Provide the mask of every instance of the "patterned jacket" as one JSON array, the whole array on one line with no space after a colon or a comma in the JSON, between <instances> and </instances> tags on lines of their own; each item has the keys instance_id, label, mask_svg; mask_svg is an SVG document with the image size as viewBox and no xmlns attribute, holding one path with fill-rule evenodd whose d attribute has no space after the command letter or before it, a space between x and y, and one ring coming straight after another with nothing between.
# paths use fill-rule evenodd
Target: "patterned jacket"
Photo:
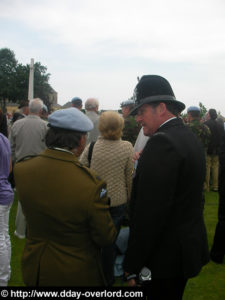
<instances>
[{"instance_id":1,"label":"patterned jacket","mask_svg":"<svg viewBox=\"0 0 225 300\"><path fill-rule=\"evenodd\" d=\"M194 120L192 120L188 125L189 127L196 136L197 134L197 136L202 143L202 144L207 151L207 149L209 144L211 133L209 127L204 124L199 121L201 120L196 119Z\"/></svg>"}]
</instances>

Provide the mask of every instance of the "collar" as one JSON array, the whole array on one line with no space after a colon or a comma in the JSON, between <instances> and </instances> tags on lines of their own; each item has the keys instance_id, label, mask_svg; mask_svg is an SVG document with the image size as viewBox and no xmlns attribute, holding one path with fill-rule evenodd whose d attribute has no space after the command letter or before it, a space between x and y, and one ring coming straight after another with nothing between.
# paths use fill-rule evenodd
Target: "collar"
<instances>
[{"instance_id":1,"label":"collar","mask_svg":"<svg viewBox=\"0 0 225 300\"><path fill-rule=\"evenodd\" d=\"M33 118L40 119L40 116L35 114L30 114L25 117L29 118Z\"/></svg>"},{"instance_id":2,"label":"collar","mask_svg":"<svg viewBox=\"0 0 225 300\"><path fill-rule=\"evenodd\" d=\"M161 127L170 121L174 119L177 119L177 117L173 117L167 120L158 127L160 128Z\"/></svg>"},{"instance_id":3,"label":"collar","mask_svg":"<svg viewBox=\"0 0 225 300\"><path fill-rule=\"evenodd\" d=\"M51 149L64 152L69 153L73 155L74 155L74 153L66 149L57 147L55 147L51 148Z\"/></svg>"}]
</instances>

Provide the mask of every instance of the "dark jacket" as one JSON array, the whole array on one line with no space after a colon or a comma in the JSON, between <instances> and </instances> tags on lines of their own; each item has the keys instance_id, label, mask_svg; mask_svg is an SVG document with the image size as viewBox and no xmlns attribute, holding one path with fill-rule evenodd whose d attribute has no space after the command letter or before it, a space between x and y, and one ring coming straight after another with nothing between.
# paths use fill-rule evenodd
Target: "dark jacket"
<instances>
[{"instance_id":1,"label":"dark jacket","mask_svg":"<svg viewBox=\"0 0 225 300\"><path fill-rule=\"evenodd\" d=\"M130 273L138 273L143 266L147 266L152 272L152 278L166 278L183 277L188 278L198 274L202 266L208 262L209 258L206 231L203 219L202 202L202 191L205 174L205 159L204 150L198 138L184 125L180 119L173 119L162 126L158 130L147 143L139 160L135 176L133 180L133 186L131 198L131 228L129 242L124 265L124 269Z\"/></svg>"},{"instance_id":2,"label":"dark jacket","mask_svg":"<svg viewBox=\"0 0 225 300\"><path fill-rule=\"evenodd\" d=\"M39 156L16 164L14 172L18 194L27 222L27 239L22 258L22 271L25 284L29 286L101 286L105 284L101 262L101 247L112 244L116 235L116 231L109 213L109 205L107 197L105 182L96 176L94 172L80 164L76 157L69 153L47 149Z\"/></svg>"},{"instance_id":3,"label":"dark jacket","mask_svg":"<svg viewBox=\"0 0 225 300\"><path fill-rule=\"evenodd\" d=\"M207 153L209 155L217 155L219 154L219 150L221 138L221 133L220 126L217 122L216 120L210 119L203 123L208 126L211 132L211 136L209 141Z\"/></svg>"},{"instance_id":4,"label":"dark jacket","mask_svg":"<svg viewBox=\"0 0 225 300\"><path fill-rule=\"evenodd\" d=\"M1 133L7 137L8 137L8 130L7 117L6 115L2 113L2 118L0 118L1 122L0 120L0 133ZM1 115L1 111L0 113Z\"/></svg>"}]
</instances>

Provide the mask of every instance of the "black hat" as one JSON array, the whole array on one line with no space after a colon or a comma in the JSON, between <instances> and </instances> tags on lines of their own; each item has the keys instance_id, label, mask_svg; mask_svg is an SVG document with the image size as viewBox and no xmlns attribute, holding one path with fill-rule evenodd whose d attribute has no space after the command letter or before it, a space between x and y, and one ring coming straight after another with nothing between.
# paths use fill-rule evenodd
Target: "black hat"
<instances>
[{"instance_id":1,"label":"black hat","mask_svg":"<svg viewBox=\"0 0 225 300\"><path fill-rule=\"evenodd\" d=\"M171 87L168 81L164 78L160 76L156 75L144 75L140 80L136 86L134 93L135 106L133 110L132 110L130 114L134 116L137 112L137 109L143 105L143 104L161 102L168 103L172 103L177 106L180 112L185 108L185 104L181 102L176 100L175 96Z\"/></svg>"},{"instance_id":2,"label":"black hat","mask_svg":"<svg viewBox=\"0 0 225 300\"><path fill-rule=\"evenodd\" d=\"M29 105L29 101L27 100L28 101L24 101L20 102L19 106L17 107L20 109L24 107L30 106Z\"/></svg>"}]
</instances>

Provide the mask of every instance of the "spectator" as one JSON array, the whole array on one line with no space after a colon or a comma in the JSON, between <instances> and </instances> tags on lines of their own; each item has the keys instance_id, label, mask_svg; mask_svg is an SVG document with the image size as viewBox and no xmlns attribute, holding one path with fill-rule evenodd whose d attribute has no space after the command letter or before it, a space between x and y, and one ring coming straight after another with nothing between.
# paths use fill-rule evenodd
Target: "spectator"
<instances>
[{"instance_id":1,"label":"spectator","mask_svg":"<svg viewBox=\"0 0 225 300\"><path fill-rule=\"evenodd\" d=\"M15 167L15 177L18 192L27 222L27 239L22 259L22 271L25 284L31 286L103 286L105 282L102 269L100 251L102 247L113 242L115 238L116 232L109 214L109 207L105 182L99 178L96 174L79 163L78 158L85 147L86 133L93 128L91 121L79 110L71 108L56 111L49 116L49 122L50 128L46 136L46 144L48 148L41 154L34 158L17 163Z\"/></svg>"},{"instance_id":2,"label":"spectator","mask_svg":"<svg viewBox=\"0 0 225 300\"><path fill-rule=\"evenodd\" d=\"M85 108L86 114L91 121L92 121L94 126L93 130L89 132L87 139L87 145L92 142L95 142L97 139L99 135L99 131L98 126L99 118L98 111L99 107L99 103L97 99L93 98L90 98L86 100L85 104Z\"/></svg>"},{"instance_id":3,"label":"spectator","mask_svg":"<svg viewBox=\"0 0 225 300\"><path fill-rule=\"evenodd\" d=\"M46 147L45 142L45 136L48 128L46 122L40 118L43 106L43 100L37 98L30 101L29 106L29 115L25 118L23 118L15 122L11 129L9 138L11 146L13 163L17 162L27 156L34 156L38 154L43 151ZM15 235L20 238L25 238L25 234L26 226L25 219L21 208L20 201L18 201L18 206L16 220L15 231ZM24 182L25 187L27 182Z\"/></svg>"},{"instance_id":4,"label":"spectator","mask_svg":"<svg viewBox=\"0 0 225 300\"><path fill-rule=\"evenodd\" d=\"M11 154L10 145L8 139L4 135L0 133L0 286L7 286L10 278L11 268L10 269L11 251L11 245L9 233L9 216L10 208L13 202L14 194L8 180L9 173L11 168L11 157L10 159Z\"/></svg>"},{"instance_id":5,"label":"spectator","mask_svg":"<svg viewBox=\"0 0 225 300\"><path fill-rule=\"evenodd\" d=\"M172 89L168 81L164 77L153 75L146 75L141 78L135 89L135 107L131 113L137 115L136 119L143 127L144 134L151 137L147 143L139 159L133 179L130 207L130 234L124 264L125 273L129 286L136 286L136 279L143 267L150 268L152 275L150 294L150 299L182 299L183 292L188 278L195 276L199 273L203 265L207 263L209 258L206 230L204 225L202 205L202 191L205 175L205 157L203 148L197 138L183 123L177 116L185 107L183 103L176 100Z\"/></svg>"},{"instance_id":6,"label":"spectator","mask_svg":"<svg viewBox=\"0 0 225 300\"><path fill-rule=\"evenodd\" d=\"M75 97L71 100L72 106L73 107L74 107L80 110L82 110L82 105L83 107L82 101L79 97Z\"/></svg>"},{"instance_id":7,"label":"spectator","mask_svg":"<svg viewBox=\"0 0 225 300\"><path fill-rule=\"evenodd\" d=\"M47 121L48 121L48 109L46 105L44 103L43 105L41 113L41 116L40 116L42 120Z\"/></svg>"},{"instance_id":8,"label":"spectator","mask_svg":"<svg viewBox=\"0 0 225 300\"><path fill-rule=\"evenodd\" d=\"M8 137L8 127L7 120L7 116L0 108L0 134L1 132L4 136Z\"/></svg>"},{"instance_id":9,"label":"spectator","mask_svg":"<svg viewBox=\"0 0 225 300\"><path fill-rule=\"evenodd\" d=\"M220 150L219 153L219 202L218 217L218 221L215 232L213 244L210 254L211 260L217 263L221 264L225 255L225 133L223 133Z\"/></svg>"},{"instance_id":10,"label":"spectator","mask_svg":"<svg viewBox=\"0 0 225 300\"><path fill-rule=\"evenodd\" d=\"M140 130L140 126L137 123L134 117L130 115L130 112L134 106L134 101L131 99L124 101L121 103L122 113L124 120L124 125L122 139L131 142L133 146L134 145L137 138L138 134Z\"/></svg>"},{"instance_id":11,"label":"spectator","mask_svg":"<svg viewBox=\"0 0 225 300\"><path fill-rule=\"evenodd\" d=\"M12 124L16 121L25 117L29 114L29 101L23 101L19 104L18 109L19 107L19 111L14 113L12 119Z\"/></svg>"},{"instance_id":12,"label":"spectator","mask_svg":"<svg viewBox=\"0 0 225 300\"><path fill-rule=\"evenodd\" d=\"M207 150L211 134L210 129L206 125L201 123L200 118L200 108L195 106L190 106L187 110L188 117L187 118L189 127L193 132L198 137L202 144L206 152L207 152Z\"/></svg>"},{"instance_id":13,"label":"spectator","mask_svg":"<svg viewBox=\"0 0 225 300\"><path fill-rule=\"evenodd\" d=\"M209 191L210 189L210 172L212 169L212 190L216 192L218 191L218 177L219 159L218 155L219 151L221 136L221 132L218 124L216 120L217 116L217 113L215 109L210 109L208 112L208 120L203 123L208 126L211 132L211 135L207 151L206 164L206 171L205 186L205 190Z\"/></svg>"},{"instance_id":14,"label":"spectator","mask_svg":"<svg viewBox=\"0 0 225 300\"><path fill-rule=\"evenodd\" d=\"M100 136L94 145L92 156L90 160L90 145L86 147L80 159L81 163L89 167L89 160L90 162L90 168L94 170L107 182L108 194L110 201L110 212L116 228L118 233L119 232L123 219L127 202L130 196L133 166L132 162L133 148L130 142L121 140L122 132L124 121L122 117L118 113L111 111L103 112L99 119L99 124ZM112 285L114 281L113 268L116 254L115 245L103 249L103 266L108 285Z\"/></svg>"}]
</instances>

